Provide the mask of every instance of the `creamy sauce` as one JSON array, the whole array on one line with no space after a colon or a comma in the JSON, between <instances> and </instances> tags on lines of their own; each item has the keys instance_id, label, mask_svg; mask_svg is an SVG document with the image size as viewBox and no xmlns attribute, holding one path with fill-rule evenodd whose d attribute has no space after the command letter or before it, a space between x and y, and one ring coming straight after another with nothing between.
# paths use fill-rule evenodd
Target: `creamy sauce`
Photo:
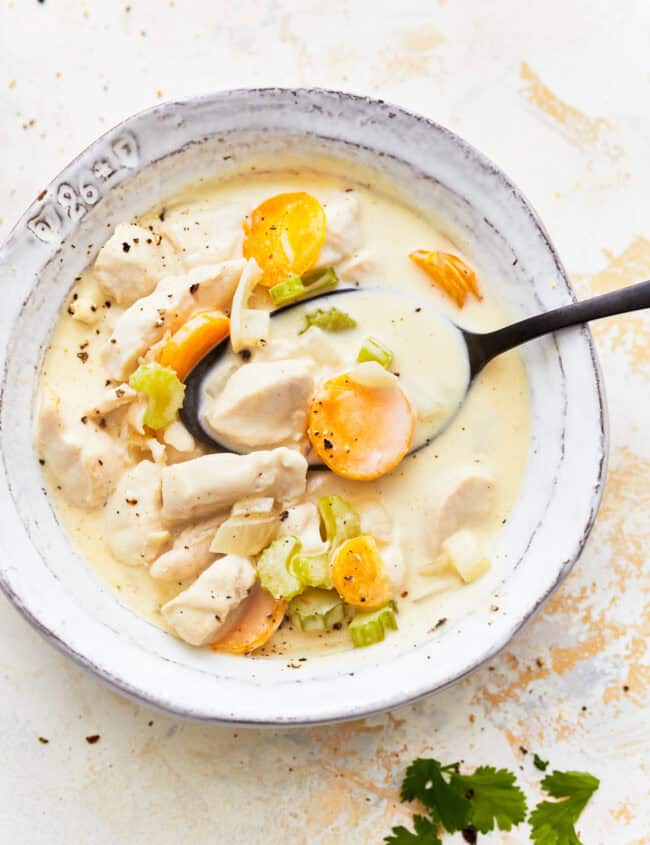
<instances>
[{"instance_id":1,"label":"creamy sauce","mask_svg":"<svg viewBox=\"0 0 650 845\"><path fill-rule=\"evenodd\" d=\"M306 191L317 197L325 208L347 189L353 189L360 202L362 241L368 260L359 277L362 285L398 295L403 309L387 308L381 296L363 293L338 296L337 306L353 315L360 325L350 333L330 336L348 357L368 333L381 339L396 353L391 370L398 372L414 404L431 402L443 405L434 423L419 423L417 442L424 442L438 426L443 429L431 444L407 457L391 474L373 482L346 482L324 472L313 483L312 499L331 491L363 498L368 489L379 494L398 528L408 573L400 603L400 628L422 636L442 614L444 598L432 590L432 576L418 573L433 555L430 521L431 509L460 468L476 467L494 477L494 499L489 511L471 524L488 558L515 503L525 469L529 440L529 400L524 368L517 353L507 353L490 364L472 386L467 398L461 403L467 378L467 361L457 334L431 310L474 330L487 331L509 322L491 295L489 280L479 278L483 302L469 301L460 313L406 257L414 249L433 249L461 253L423 217L390 198L359 185L318 173L273 172L241 175L226 182L191 186L136 222L158 232L162 215L167 227L196 231L198 242L212 230L204 221L226 214L236 238L241 218L268 196L287 191ZM107 377L99 356L122 309L102 295L91 267L76 281L53 334L42 368L41 390L52 389L60 396L71 416L82 417L104 391ZM155 582L144 567L122 565L112 557L107 546L103 507L88 511L71 505L61 494L46 465L43 469L57 514L72 542L101 578L105 579L134 610L165 628L159 608L185 585ZM351 647L345 631L319 635L299 633L286 621L265 652L300 655L327 649ZM303 324L302 314L297 310L275 318L279 335L294 334ZM90 326L78 322L67 312L80 300L96 308L97 322ZM181 260L170 247L165 259L171 272L178 272ZM117 435L117 424L107 418L106 432ZM493 561L493 572L484 578L498 577L498 562ZM133 463L148 456L144 446ZM201 262L199 246L191 261ZM424 304L423 312L416 312L414 302ZM433 579L442 590L445 580ZM456 603L456 612L462 612L462 601Z\"/></svg>"}]
</instances>

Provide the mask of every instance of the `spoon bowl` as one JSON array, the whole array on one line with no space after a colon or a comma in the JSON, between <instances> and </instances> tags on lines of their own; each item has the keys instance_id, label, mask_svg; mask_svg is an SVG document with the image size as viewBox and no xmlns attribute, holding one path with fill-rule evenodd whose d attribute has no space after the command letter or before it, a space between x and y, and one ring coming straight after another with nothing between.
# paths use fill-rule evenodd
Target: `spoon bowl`
<instances>
[{"instance_id":1,"label":"spoon bowl","mask_svg":"<svg viewBox=\"0 0 650 845\"><path fill-rule=\"evenodd\" d=\"M470 383L469 359L463 330L427 302L409 294L378 288L347 287L297 302L272 312L272 341L267 348L242 354L235 354L227 339L212 349L197 365L187 378L185 399L181 414L182 421L195 438L213 449L237 452L248 451L222 437L210 423L210 408L231 375L249 361L253 363L302 357L312 362L316 381L322 381L351 370L355 366L357 353L366 337L378 337L395 355L389 370L395 374L414 411L416 422L412 439L410 453L425 447L445 428L461 407ZM306 330L305 314L315 309L335 307L352 317L356 326L341 331L316 334L314 329ZM321 466L315 453L308 458L311 466ZM313 356L329 358L326 365L314 360Z\"/></svg>"}]
</instances>

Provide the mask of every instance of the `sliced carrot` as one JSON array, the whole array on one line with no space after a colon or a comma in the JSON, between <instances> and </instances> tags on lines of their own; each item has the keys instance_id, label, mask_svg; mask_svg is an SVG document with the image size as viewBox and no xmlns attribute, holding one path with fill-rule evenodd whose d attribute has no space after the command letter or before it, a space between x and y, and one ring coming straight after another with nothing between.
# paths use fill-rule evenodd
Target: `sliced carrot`
<instances>
[{"instance_id":1,"label":"sliced carrot","mask_svg":"<svg viewBox=\"0 0 650 845\"><path fill-rule=\"evenodd\" d=\"M243 252L245 258L254 258L264 273L262 284L269 288L293 275L301 275L314 266L325 240L326 228L326 216L323 207L312 195L302 192L279 194L268 199L258 206L243 222L245 236Z\"/></svg>"},{"instance_id":2,"label":"sliced carrot","mask_svg":"<svg viewBox=\"0 0 650 845\"><path fill-rule=\"evenodd\" d=\"M392 593L390 583L386 575L383 560L377 548L375 539L368 534L347 541L338 548L332 561L332 579L335 588L343 600L351 605L369 610L383 606L390 600Z\"/></svg>"},{"instance_id":3,"label":"sliced carrot","mask_svg":"<svg viewBox=\"0 0 650 845\"><path fill-rule=\"evenodd\" d=\"M242 606L241 611L233 625L229 627L223 637L212 644L212 650L233 654L244 654L249 653L261 647L271 638L282 622L286 611L287 605L286 601L274 599L269 593L256 583Z\"/></svg>"},{"instance_id":4,"label":"sliced carrot","mask_svg":"<svg viewBox=\"0 0 650 845\"><path fill-rule=\"evenodd\" d=\"M215 346L228 336L230 324L229 318L222 312L217 310L200 312L191 317L170 339L163 348L159 359L159 363L175 370L180 380L184 381L196 364Z\"/></svg>"},{"instance_id":5,"label":"sliced carrot","mask_svg":"<svg viewBox=\"0 0 650 845\"><path fill-rule=\"evenodd\" d=\"M354 381L349 374L343 374L327 381L317 389L310 405L308 434L313 447L326 466L339 476L359 480L371 480L386 474L400 462L410 447L414 424L414 416L409 400L397 384L379 387L362 385Z\"/></svg>"},{"instance_id":6,"label":"sliced carrot","mask_svg":"<svg viewBox=\"0 0 650 845\"><path fill-rule=\"evenodd\" d=\"M459 257L450 253L422 250L418 250L409 254L410 259L428 274L434 283L438 287L454 300L459 309L463 307L470 292L479 302L483 298L479 290L475 272Z\"/></svg>"}]
</instances>

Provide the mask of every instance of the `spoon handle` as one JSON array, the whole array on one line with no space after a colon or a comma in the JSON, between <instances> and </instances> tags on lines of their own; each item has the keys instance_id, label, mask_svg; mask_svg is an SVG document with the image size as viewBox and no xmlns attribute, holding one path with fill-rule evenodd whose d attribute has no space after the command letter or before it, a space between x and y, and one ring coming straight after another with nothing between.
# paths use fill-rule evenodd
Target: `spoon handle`
<instances>
[{"instance_id":1,"label":"spoon handle","mask_svg":"<svg viewBox=\"0 0 650 845\"><path fill-rule=\"evenodd\" d=\"M589 321L646 308L650 308L650 280L605 294L558 308L523 320L489 333L479 335L466 333L466 338L470 351L471 368L475 375L494 357L531 340L564 328L585 323Z\"/></svg>"}]
</instances>

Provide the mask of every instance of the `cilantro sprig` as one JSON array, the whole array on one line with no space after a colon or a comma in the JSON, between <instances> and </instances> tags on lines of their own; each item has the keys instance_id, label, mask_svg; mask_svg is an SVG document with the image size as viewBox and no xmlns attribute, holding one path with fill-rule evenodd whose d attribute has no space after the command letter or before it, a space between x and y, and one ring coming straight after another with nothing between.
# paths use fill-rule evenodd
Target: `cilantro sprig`
<instances>
[{"instance_id":1,"label":"cilantro sprig","mask_svg":"<svg viewBox=\"0 0 650 845\"><path fill-rule=\"evenodd\" d=\"M493 830L496 824L500 830L507 831L525 820L527 809L525 795L517 785L515 775L510 771L482 765L471 775L456 774L452 778L452 787L464 789L470 804L470 825L483 834Z\"/></svg>"},{"instance_id":2,"label":"cilantro sprig","mask_svg":"<svg viewBox=\"0 0 650 845\"><path fill-rule=\"evenodd\" d=\"M391 834L383 840L387 845L443 845L437 834L438 824L423 816L419 815L414 815L413 820L415 831L414 833L403 826L394 827Z\"/></svg>"},{"instance_id":3,"label":"cilantro sprig","mask_svg":"<svg viewBox=\"0 0 650 845\"><path fill-rule=\"evenodd\" d=\"M478 767L472 774L461 773L459 763L443 765L440 761L430 758L417 758L406 770L400 793L401 800L407 802L418 801L426 809L428 816L417 814L413 817L413 831L401 825L393 828L391 834L384 839L385 845L442 845L441 835L444 831L451 833L462 831L466 834L489 833L497 827L503 831L509 831L526 820L527 808L525 795L517 784L515 774L510 771L489 766ZM555 771L545 777L541 785L546 792L558 801L542 801L530 815L531 837L535 845L581 845L575 830L575 825L588 802L600 784L598 779L586 773L573 771L565 772Z\"/></svg>"},{"instance_id":4,"label":"cilantro sprig","mask_svg":"<svg viewBox=\"0 0 650 845\"><path fill-rule=\"evenodd\" d=\"M555 771L542 780L542 787L549 795L560 800L554 802L544 801L537 806L530 816L531 836L536 845L581 845L575 830L575 825L590 799L599 786L599 779L587 773L575 771Z\"/></svg>"},{"instance_id":5,"label":"cilantro sprig","mask_svg":"<svg viewBox=\"0 0 650 845\"><path fill-rule=\"evenodd\" d=\"M515 776L507 770L486 766L480 767L472 774L460 774L458 763L445 765L434 759L421 758L414 761L407 769L401 789L401 799L408 802L418 800L427 809L430 818L416 817L423 833L419 835L417 823L414 834L402 827L393 829L393 837L384 841L390 845L406 845L410 843L439 843L438 831L440 827L450 833L472 827L483 834L493 830L496 824L502 830L507 831L524 820L527 812L525 796L515 782Z\"/></svg>"}]
</instances>

